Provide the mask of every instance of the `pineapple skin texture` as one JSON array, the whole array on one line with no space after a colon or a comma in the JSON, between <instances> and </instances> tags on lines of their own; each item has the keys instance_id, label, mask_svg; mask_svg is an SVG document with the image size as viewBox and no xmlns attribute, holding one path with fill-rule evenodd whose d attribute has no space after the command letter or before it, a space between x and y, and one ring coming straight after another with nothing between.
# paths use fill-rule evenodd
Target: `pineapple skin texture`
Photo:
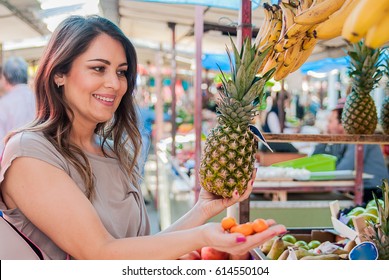
<instances>
[{"instance_id":1,"label":"pineapple skin texture","mask_svg":"<svg viewBox=\"0 0 389 280\"><path fill-rule=\"evenodd\" d=\"M241 130L240 128L234 129L227 126L217 126L210 131L206 141L203 155L201 160L199 173L201 186L208 191L224 198L230 198L236 189L241 196L247 188L248 183L251 178L253 172L255 159L254 155L257 148L257 143L251 131L247 128Z\"/></svg>"},{"instance_id":2,"label":"pineapple skin texture","mask_svg":"<svg viewBox=\"0 0 389 280\"><path fill-rule=\"evenodd\" d=\"M378 122L376 106L372 97L368 94L361 95L354 92L352 92L347 96L342 115L342 123L345 131L349 134L373 134L376 128Z\"/></svg>"}]
</instances>

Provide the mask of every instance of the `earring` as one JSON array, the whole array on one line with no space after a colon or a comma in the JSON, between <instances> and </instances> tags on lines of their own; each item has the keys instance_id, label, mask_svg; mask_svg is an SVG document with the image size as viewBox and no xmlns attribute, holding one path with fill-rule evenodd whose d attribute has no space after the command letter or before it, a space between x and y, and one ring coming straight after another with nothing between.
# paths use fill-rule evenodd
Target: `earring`
<instances>
[{"instance_id":1,"label":"earring","mask_svg":"<svg viewBox=\"0 0 389 280\"><path fill-rule=\"evenodd\" d=\"M57 87L60 88L60 84L61 83L57 82Z\"/></svg>"}]
</instances>

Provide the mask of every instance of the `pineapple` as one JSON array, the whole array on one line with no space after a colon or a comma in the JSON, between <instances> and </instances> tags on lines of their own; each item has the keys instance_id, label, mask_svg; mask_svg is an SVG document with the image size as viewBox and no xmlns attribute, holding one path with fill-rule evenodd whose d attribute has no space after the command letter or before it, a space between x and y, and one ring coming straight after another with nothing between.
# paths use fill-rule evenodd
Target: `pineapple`
<instances>
[{"instance_id":1,"label":"pineapple","mask_svg":"<svg viewBox=\"0 0 389 280\"><path fill-rule=\"evenodd\" d=\"M373 134L377 125L377 113L374 101L370 95L370 93L377 85L384 72L380 69L381 65L381 61L379 57L382 52L382 49L371 49L366 46L362 40L360 42L353 44L353 50L347 51L350 58L349 74L351 79L352 89L351 93L347 96L342 115L342 123L346 132L349 134Z\"/></svg>"},{"instance_id":2,"label":"pineapple","mask_svg":"<svg viewBox=\"0 0 389 280\"><path fill-rule=\"evenodd\" d=\"M231 67L231 79L227 79L221 70L222 76L223 89L220 94L221 96L218 102L218 115L217 117L218 125L211 130L206 140L203 154L201 160L199 173L201 186L210 192L223 197L231 197L235 189L241 194L245 191L252 174L254 166L254 157L258 144L256 136L250 128L250 123L255 115L258 114L258 100L262 100L264 85L274 72L274 69L270 70L261 77L256 76L260 67L271 47L264 47L258 50L247 38L240 53L238 51L231 39L235 60L235 64L232 60L229 50L227 49Z\"/></svg>"},{"instance_id":3,"label":"pineapple","mask_svg":"<svg viewBox=\"0 0 389 280\"><path fill-rule=\"evenodd\" d=\"M381 187L383 198L384 203L382 207L377 198L373 193L374 197L378 210L378 215L379 221L377 224L369 223L365 230L365 234L364 236L367 241L373 242L376 246L378 250L379 257L378 258L382 260L389 260L389 187L388 180L384 179Z\"/></svg>"}]
</instances>

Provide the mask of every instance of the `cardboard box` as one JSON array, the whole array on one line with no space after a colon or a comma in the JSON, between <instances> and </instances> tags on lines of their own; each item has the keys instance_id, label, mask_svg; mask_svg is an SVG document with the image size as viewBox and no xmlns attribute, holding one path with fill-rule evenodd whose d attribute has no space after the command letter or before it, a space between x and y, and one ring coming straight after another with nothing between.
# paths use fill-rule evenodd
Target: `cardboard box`
<instances>
[{"instance_id":1,"label":"cardboard box","mask_svg":"<svg viewBox=\"0 0 389 280\"><path fill-rule=\"evenodd\" d=\"M338 220L338 215L340 211L340 208L339 201L335 200L335 201L330 202L331 220L334 230L339 233L340 236L345 237L351 240L355 240L358 245L361 241L358 235L357 231L351 228L345 224ZM353 221L354 223L354 218Z\"/></svg>"}]
</instances>

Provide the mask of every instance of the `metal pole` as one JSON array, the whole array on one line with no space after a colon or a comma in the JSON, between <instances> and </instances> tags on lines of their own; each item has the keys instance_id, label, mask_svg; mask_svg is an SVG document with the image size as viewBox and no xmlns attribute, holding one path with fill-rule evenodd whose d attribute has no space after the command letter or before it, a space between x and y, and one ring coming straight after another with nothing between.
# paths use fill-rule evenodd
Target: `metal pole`
<instances>
[{"instance_id":1,"label":"metal pole","mask_svg":"<svg viewBox=\"0 0 389 280\"><path fill-rule=\"evenodd\" d=\"M200 165L201 157L201 143L202 121L202 92L201 88L202 78L202 65L201 61L202 51L202 41L204 25L203 15L204 7L200 6L195 6L195 37L196 41L195 56L196 63L195 80L195 111L194 116L195 136L195 184L194 188L195 196L195 201L198 201L199 193L201 188L198 174L199 174Z\"/></svg>"},{"instance_id":2,"label":"metal pole","mask_svg":"<svg viewBox=\"0 0 389 280\"><path fill-rule=\"evenodd\" d=\"M364 186L363 181L363 177L364 161L363 163L364 155L364 148L363 144L356 144L355 147L355 172L356 170L355 186L354 201L356 205L358 205L362 204L363 200L363 190Z\"/></svg>"},{"instance_id":3,"label":"metal pole","mask_svg":"<svg viewBox=\"0 0 389 280\"><path fill-rule=\"evenodd\" d=\"M171 107L172 111L171 120L172 127L171 128L172 141L171 154L173 157L176 156L176 133L177 129L176 120L176 105L177 101L175 88L176 82L176 51L175 47L176 41L175 37L176 35L175 31L176 23L170 22L168 24L169 27L172 31L172 53L171 66L172 70L171 79L171 85L172 103Z\"/></svg>"},{"instance_id":4,"label":"metal pole","mask_svg":"<svg viewBox=\"0 0 389 280\"><path fill-rule=\"evenodd\" d=\"M162 78L161 74L162 62L162 50L161 52L162 47L160 45L160 50L156 53L155 60L156 69L155 78L155 87L156 95L155 114L156 115L155 122L155 138L153 142L155 150L157 167L156 174L156 187L154 197L154 205L157 210L159 206L159 186L160 182L159 175L160 177L159 162L158 153L160 152L157 145L162 138L163 132L163 106L164 102L162 92Z\"/></svg>"}]
</instances>

